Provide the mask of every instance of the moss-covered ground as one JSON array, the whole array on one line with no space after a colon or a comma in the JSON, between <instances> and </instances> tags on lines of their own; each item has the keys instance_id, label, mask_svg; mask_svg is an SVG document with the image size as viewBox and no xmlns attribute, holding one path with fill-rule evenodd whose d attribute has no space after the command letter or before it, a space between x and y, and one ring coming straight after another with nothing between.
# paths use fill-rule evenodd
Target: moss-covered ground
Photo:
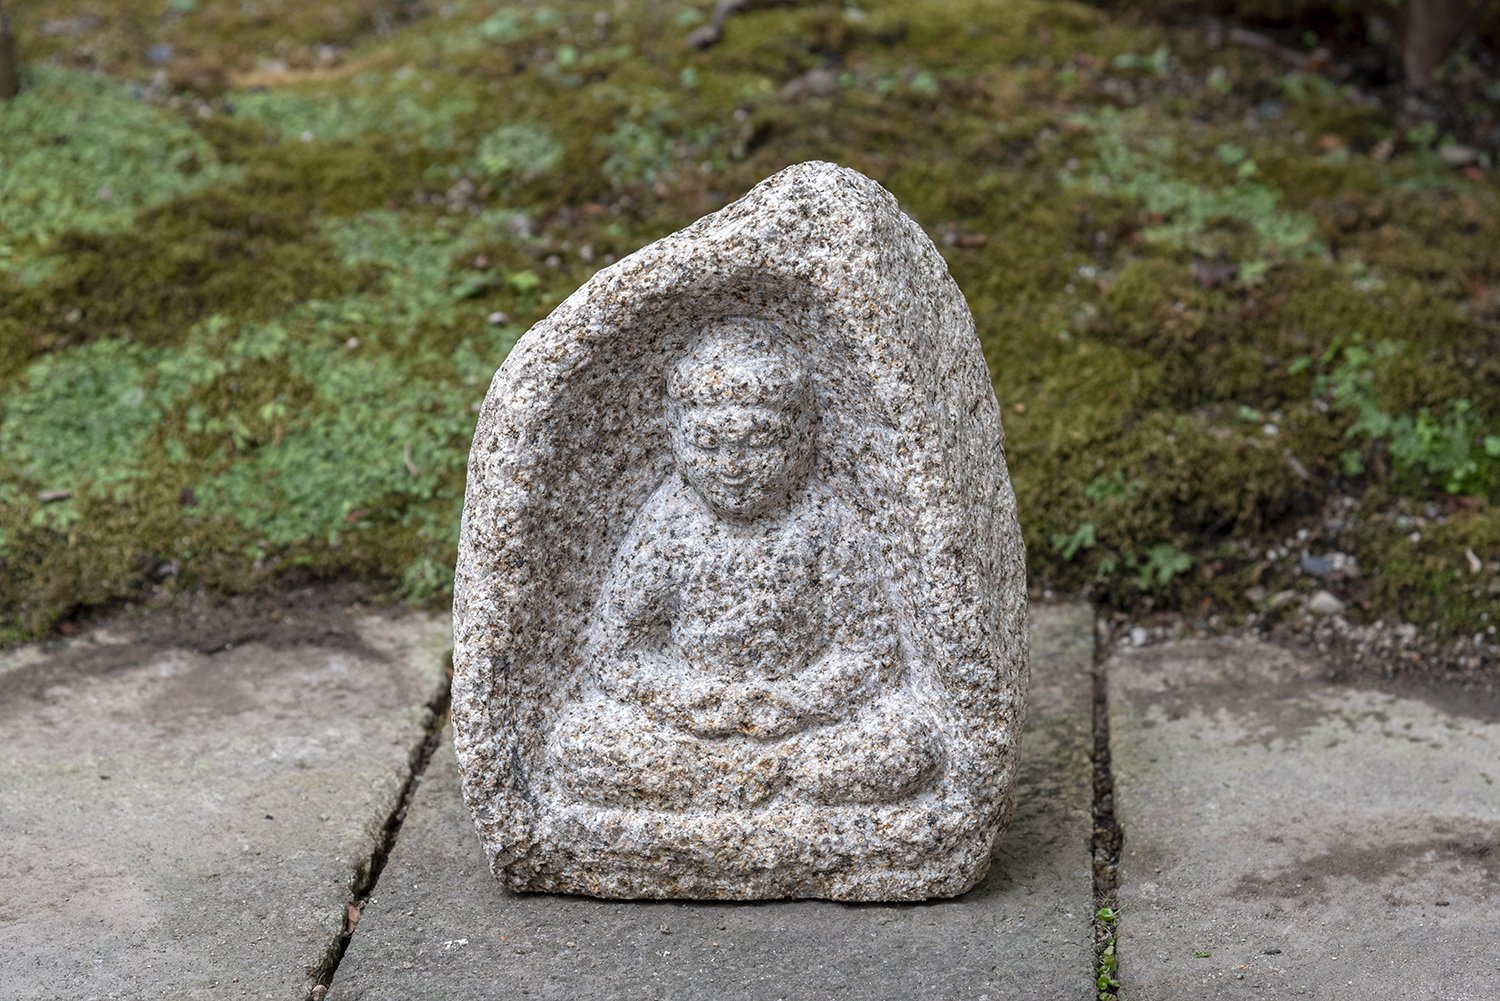
<instances>
[{"instance_id":1,"label":"moss-covered ground","mask_svg":"<svg viewBox=\"0 0 1500 1001\"><path fill-rule=\"evenodd\" d=\"M1334 589L1356 619L1414 622L1438 638L1489 631L1500 597L1500 190L1486 160L1455 156L1438 128L1413 127L1379 101L1265 50L1064 0L869 0L768 5L734 16L720 45L702 53L684 44L708 3L338 0L9 0L27 62L24 95L0 106L0 637L37 637L80 613L185 587L244 593L311 577L357 578L414 601L443 602L451 579L468 438L490 375L522 332L601 266L721 206L785 164L818 157L850 165L883 182L937 241L974 310L1001 402L1035 586L1090 595L1108 608L1232 616L1272 607L1284 590Z\"/></svg>"}]
</instances>

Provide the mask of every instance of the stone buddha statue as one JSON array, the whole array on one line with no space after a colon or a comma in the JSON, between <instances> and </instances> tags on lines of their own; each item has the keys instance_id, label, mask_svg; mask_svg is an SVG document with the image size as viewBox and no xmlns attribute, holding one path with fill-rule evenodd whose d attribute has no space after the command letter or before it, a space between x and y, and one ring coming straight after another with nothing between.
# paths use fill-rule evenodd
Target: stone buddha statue
<instances>
[{"instance_id":1,"label":"stone buddha statue","mask_svg":"<svg viewBox=\"0 0 1500 1001\"><path fill-rule=\"evenodd\" d=\"M494 873L509 889L611 898L913 900L962 894L983 878L1013 807L1028 675L1025 556L1005 459L1000 410L970 312L940 253L886 190L853 170L817 162L788 167L731 204L603 269L522 337L495 375L475 426L455 580L453 726L465 797Z\"/></svg>"},{"instance_id":2,"label":"stone buddha statue","mask_svg":"<svg viewBox=\"0 0 1500 1001\"><path fill-rule=\"evenodd\" d=\"M585 661L594 686L562 715L548 742L555 774L566 791L586 803L611 807L680 810L750 809L782 798L815 804L874 804L910 797L931 781L945 759L938 728L905 682L902 646L878 553L853 513L815 473L818 422L808 368L777 328L758 319L730 318L704 328L690 352L668 371L665 389L674 469L642 506L612 560L586 632Z\"/></svg>"}]
</instances>

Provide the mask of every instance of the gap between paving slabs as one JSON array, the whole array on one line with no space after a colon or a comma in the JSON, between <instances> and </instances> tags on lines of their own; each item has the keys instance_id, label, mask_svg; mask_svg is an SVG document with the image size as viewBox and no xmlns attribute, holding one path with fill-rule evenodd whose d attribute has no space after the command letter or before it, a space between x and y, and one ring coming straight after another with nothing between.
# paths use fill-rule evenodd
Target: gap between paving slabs
<instances>
[{"instance_id":1,"label":"gap between paving slabs","mask_svg":"<svg viewBox=\"0 0 1500 1001\"><path fill-rule=\"evenodd\" d=\"M653 1001L721 995L754 1001L782 998L882 1001L895 996L1001 1001L1094 1001L1095 951L1090 918L1096 909L1092 876L1095 668L1094 615L1087 606L1036 606L1033 617L1033 686L1017 813L986 882L964 897L924 904L851 906L826 902L620 902L551 895L516 895L501 891L489 873L458 790L457 766L446 740L439 744L395 840L327 994L329 1001L385 1001L427 996L478 1001L524 995L542 999L588 996L623 1001Z\"/></svg>"},{"instance_id":2,"label":"gap between paving slabs","mask_svg":"<svg viewBox=\"0 0 1500 1001\"><path fill-rule=\"evenodd\" d=\"M1243 637L1214 637L1115 650L1108 666L1114 774L1122 823L1130 833L1120 860L1118 891L1131 1001L1251 995L1352 1001L1397 996L1412 1001L1490 1001L1499 966L1494 943L1494 887L1500 876L1500 797L1496 797L1496 748L1500 746L1500 693L1480 685L1464 689L1415 679L1349 677L1346 665L1307 652Z\"/></svg>"},{"instance_id":3,"label":"gap between paving slabs","mask_svg":"<svg viewBox=\"0 0 1500 1001\"><path fill-rule=\"evenodd\" d=\"M1108 654L1104 624L1096 619L1094 633L1093 679L1093 819L1092 864L1095 909L1092 919L1096 966L1096 984L1101 1001L1113 1001L1122 990L1119 972L1118 925L1118 869L1124 837L1115 813L1109 717Z\"/></svg>"},{"instance_id":4,"label":"gap between paving slabs","mask_svg":"<svg viewBox=\"0 0 1500 1001\"><path fill-rule=\"evenodd\" d=\"M378 612L344 589L309 588L268 600L216 603L191 600L143 618L122 615L74 639L0 652L0 941L0 1000L56 996L215 998L306 998L344 928L350 889L366 881L372 855L413 774L414 753L430 735L448 683L443 657L452 640L446 618Z\"/></svg>"},{"instance_id":5,"label":"gap between paving slabs","mask_svg":"<svg viewBox=\"0 0 1500 1001\"><path fill-rule=\"evenodd\" d=\"M446 654L449 683L442 686L427 707L431 714L423 739L411 752L411 770L396 806L387 819L367 862L355 876L345 911L343 931L330 945L317 969L314 983L309 993L309 1001L323 1001L357 928L363 908L378 882L393 849L417 791L442 739L449 721L451 699L452 649Z\"/></svg>"}]
</instances>

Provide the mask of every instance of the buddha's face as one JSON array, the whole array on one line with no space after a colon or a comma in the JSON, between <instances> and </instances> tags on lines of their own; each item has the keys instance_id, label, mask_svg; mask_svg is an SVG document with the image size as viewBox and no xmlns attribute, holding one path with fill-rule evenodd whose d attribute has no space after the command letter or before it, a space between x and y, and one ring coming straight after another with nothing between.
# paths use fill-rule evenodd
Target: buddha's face
<instances>
[{"instance_id":1,"label":"buddha's face","mask_svg":"<svg viewBox=\"0 0 1500 1001\"><path fill-rule=\"evenodd\" d=\"M688 405L677 408L672 425L673 448L678 469L703 500L719 516L739 521L750 520L786 504L808 478L814 449L804 406L788 401L780 405L723 403Z\"/></svg>"}]
</instances>

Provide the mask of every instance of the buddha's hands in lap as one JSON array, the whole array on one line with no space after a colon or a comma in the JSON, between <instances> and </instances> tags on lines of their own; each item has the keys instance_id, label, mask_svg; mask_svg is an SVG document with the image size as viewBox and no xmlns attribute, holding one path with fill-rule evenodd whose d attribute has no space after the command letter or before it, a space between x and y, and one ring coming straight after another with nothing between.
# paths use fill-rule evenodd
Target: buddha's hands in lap
<instances>
[{"instance_id":1,"label":"buddha's hands in lap","mask_svg":"<svg viewBox=\"0 0 1500 1001\"><path fill-rule=\"evenodd\" d=\"M751 681L731 685L726 695L726 710L736 721L736 732L764 740L779 738L801 729L805 724L804 716L800 708L786 695L781 684Z\"/></svg>"},{"instance_id":2,"label":"buddha's hands in lap","mask_svg":"<svg viewBox=\"0 0 1500 1001\"><path fill-rule=\"evenodd\" d=\"M876 658L865 650L828 650L815 658L807 668L788 678L773 681L755 680L729 686L727 694L728 715L739 720L738 732L762 740L780 738L810 727L835 721L847 715L850 708L868 700L874 692L880 666Z\"/></svg>"},{"instance_id":3,"label":"buddha's hands in lap","mask_svg":"<svg viewBox=\"0 0 1500 1001\"><path fill-rule=\"evenodd\" d=\"M688 667L680 659L657 653L634 651L602 664L599 674L601 687L606 695L622 703L639 707L649 719L703 737L719 737L743 732L742 700L734 690L743 687L722 679L691 676Z\"/></svg>"},{"instance_id":4,"label":"buddha's hands in lap","mask_svg":"<svg viewBox=\"0 0 1500 1001\"><path fill-rule=\"evenodd\" d=\"M716 678L687 678L685 664L674 668L664 657L631 656L633 671L621 663L618 670L601 672L601 682L605 693L623 703L638 706L649 718L707 739L745 733L767 740L799 730L803 713L772 685L762 682L734 682Z\"/></svg>"},{"instance_id":5,"label":"buddha's hands in lap","mask_svg":"<svg viewBox=\"0 0 1500 1001\"><path fill-rule=\"evenodd\" d=\"M867 701L873 696L878 684L883 659L874 651L866 648L848 648L830 647L812 660L808 667L786 679L774 683L777 702L795 707L798 723L792 730L835 721L846 716L850 708Z\"/></svg>"},{"instance_id":6,"label":"buddha's hands in lap","mask_svg":"<svg viewBox=\"0 0 1500 1001\"><path fill-rule=\"evenodd\" d=\"M638 651L616 659L599 672L604 693L622 702L639 706L650 718L701 737L718 737L739 734L766 741L843 717L851 706L868 700L877 684L880 660L866 650L829 649L813 659L807 668L786 679L733 681L714 677L692 676L693 670L683 661L664 654Z\"/></svg>"}]
</instances>

